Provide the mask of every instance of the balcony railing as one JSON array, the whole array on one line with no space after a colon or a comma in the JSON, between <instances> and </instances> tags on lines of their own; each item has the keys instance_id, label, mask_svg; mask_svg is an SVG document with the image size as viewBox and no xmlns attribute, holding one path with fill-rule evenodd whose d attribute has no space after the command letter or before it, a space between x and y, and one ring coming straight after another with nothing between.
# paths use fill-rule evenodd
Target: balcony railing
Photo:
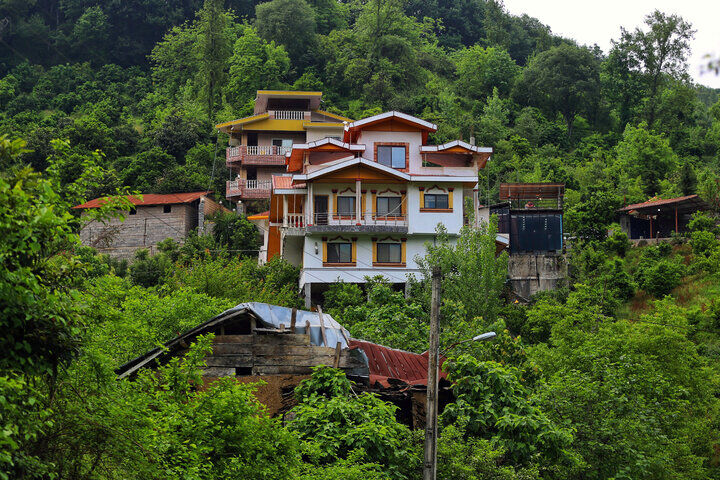
<instances>
[{"instance_id":1,"label":"balcony railing","mask_svg":"<svg viewBox=\"0 0 720 480\"><path fill-rule=\"evenodd\" d=\"M394 214L382 214L366 212L358 218L354 213L350 214L316 213L312 216L312 221L309 221L311 216L303 213L297 214L289 214L284 217L283 226L289 228L303 228L307 226L378 226L407 227L408 220L406 215Z\"/></svg>"},{"instance_id":2,"label":"balcony railing","mask_svg":"<svg viewBox=\"0 0 720 480\"><path fill-rule=\"evenodd\" d=\"M305 120L305 111L280 110L270 111L270 116L275 119L280 120Z\"/></svg>"},{"instance_id":3,"label":"balcony railing","mask_svg":"<svg viewBox=\"0 0 720 480\"><path fill-rule=\"evenodd\" d=\"M240 163L246 165L285 165L285 154L291 151L292 147L280 146L270 146L246 146L228 147L226 151L226 158L227 164L235 164Z\"/></svg>"},{"instance_id":4,"label":"balcony railing","mask_svg":"<svg viewBox=\"0 0 720 480\"><path fill-rule=\"evenodd\" d=\"M238 180L227 181L226 188L226 197L230 198L235 197L253 199L270 198L271 180L250 180L236 179Z\"/></svg>"}]
</instances>

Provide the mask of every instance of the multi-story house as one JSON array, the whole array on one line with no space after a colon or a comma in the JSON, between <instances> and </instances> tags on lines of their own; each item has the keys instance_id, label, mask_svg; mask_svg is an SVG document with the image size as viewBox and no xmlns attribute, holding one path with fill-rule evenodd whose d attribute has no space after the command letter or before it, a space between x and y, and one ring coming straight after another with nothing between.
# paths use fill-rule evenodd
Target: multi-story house
<instances>
[{"instance_id":1,"label":"multi-story house","mask_svg":"<svg viewBox=\"0 0 720 480\"><path fill-rule=\"evenodd\" d=\"M316 92L259 90L256 96L253 115L217 125L216 128L229 135L229 146L226 151L226 163L235 178L227 182L226 193L227 199L238 204L242 211L246 205L259 204L257 200L266 200L270 198L271 182L272 175L285 173L286 169L286 159L285 154L291 150L293 144L303 144L328 137L340 139L343 134L344 123L350 119L321 110L322 92Z\"/></svg>"},{"instance_id":2,"label":"multi-story house","mask_svg":"<svg viewBox=\"0 0 720 480\"><path fill-rule=\"evenodd\" d=\"M267 257L280 256L301 268L300 288L304 290L307 305L328 284L340 281L363 284L366 276L382 275L395 284L406 284L409 275L420 273L415 257L424 254L425 242L434 240L437 224L442 223L450 236L457 235L466 220L465 201L471 198L473 207L477 212L477 195L478 169L484 167L493 149L456 141L441 145L428 145L428 134L436 131L436 125L415 117L397 112L388 112L344 125L343 139L327 138L295 145L287 154L287 174L273 176L266 246Z\"/></svg>"}]
</instances>

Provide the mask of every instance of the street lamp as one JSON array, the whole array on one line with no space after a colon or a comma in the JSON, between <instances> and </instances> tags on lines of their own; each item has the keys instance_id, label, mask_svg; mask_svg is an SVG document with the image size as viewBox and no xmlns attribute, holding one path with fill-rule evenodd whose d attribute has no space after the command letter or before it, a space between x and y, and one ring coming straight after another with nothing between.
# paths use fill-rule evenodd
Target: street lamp
<instances>
[{"instance_id":1,"label":"street lamp","mask_svg":"<svg viewBox=\"0 0 720 480\"><path fill-rule=\"evenodd\" d=\"M440 352L438 346L433 353L433 343L437 343L437 339L432 338L433 333L433 329L431 326L431 349L428 353L428 376L427 393L426 416L425 457L423 476L423 480L436 480L437 460L437 432L439 376L438 373ZM477 335L469 339L453 343L442 352L442 354L446 353L451 349L461 344L477 341L485 341L490 340L496 337L496 333L492 331Z\"/></svg>"}]
</instances>

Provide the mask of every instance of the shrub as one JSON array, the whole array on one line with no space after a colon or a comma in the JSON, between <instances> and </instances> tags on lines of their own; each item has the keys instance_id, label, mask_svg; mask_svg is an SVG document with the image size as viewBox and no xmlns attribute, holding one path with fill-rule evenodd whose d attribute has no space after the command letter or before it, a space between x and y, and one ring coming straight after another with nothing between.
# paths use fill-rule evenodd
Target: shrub
<instances>
[{"instance_id":1,"label":"shrub","mask_svg":"<svg viewBox=\"0 0 720 480\"><path fill-rule=\"evenodd\" d=\"M699 230L691 233L690 243L693 249L693 253L697 255L705 255L718 248L718 242L714 233L704 230Z\"/></svg>"},{"instance_id":2,"label":"shrub","mask_svg":"<svg viewBox=\"0 0 720 480\"><path fill-rule=\"evenodd\" d=\"M691 232L702 232L700 231L708 232L717 233L717 225L715 219L711 218L706 212L701 212L699 211L694 213L693 212L690 222L688 223L688 227Z\"/></svg>"},{"instance_id":3,"label":"shrub","mask_svg":"<svg viewBox=\"0 0 720 480\"><path fill-rule=\"evenodd\" d=\"M679 285L684 274L685 269L682 265L668 260L661 260L645 269L641 274L641 282L640 286L647 292L656 297L661 297L670 293L673 289Z\"/></svg>"},{"instance_id":4,"label":"shrub","mask_svg":"<svg viewBox=\"0 0 720 480\"><path fill-rule=\"evenodd\" d=\"M161 253L151 256L147 249L137 250L135 254L134 260L130 267L130 277L133 283L147 288L161 284L164 280L171 268L172 263L167 255Z\"/></svg>"},{"instance_id":5,"label":"shrub","mask_svg":"<svg viewBox=\"0 0 720 480\"><path fill-rule=\"evenodd\" d=\"M605 247L607 251L615 253L623 258L632 244L631 243L626 233L622 231L618 224L611 225L611 233L605 241Z\"/></svg>"}]
</instances>

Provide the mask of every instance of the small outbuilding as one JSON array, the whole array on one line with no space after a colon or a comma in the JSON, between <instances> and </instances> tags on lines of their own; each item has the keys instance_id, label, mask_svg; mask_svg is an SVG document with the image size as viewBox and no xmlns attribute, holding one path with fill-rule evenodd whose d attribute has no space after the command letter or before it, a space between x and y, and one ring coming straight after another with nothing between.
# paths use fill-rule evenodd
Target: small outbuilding
<instances>
[{"instance_id":1,"label":"small outbuilding","mask_svg":"<svg viewBox=\"0 0 720 480\"><path fill-rule=\"evenodd\" d=\"M294 309L257 302L250 302L238 305L184 333L119 367L116 372L120 378L132 377L143 369L153 369L177 356L184 355L190 346L199 335L214 334L212 353L207 356L203 376L205 382L211 382L220 377L230 377L242 383L264 382L256 391L257 399L266 406L270 415L282 415L295 405L294 388L311 375L313 367L320 365L331 366L343 370L348 378L354 381L357 390L373 392L398 407L397 418L412 427L422 427L424 423L425 396L427 381L428 355L408 352L349 337L348 331L327 314ZM443 371L441 377L440 408L444 406L452 396Z\"/></svg>"},{"instance_id":2,"label":"small outbuilding","mask_svg":"<svg viewBox=\"0 0 720 480\"><path fill-rule=\"evenodd\" d=\"M708 210L709 206L697 195L691 195L668 199L652 199L642 203L632 204L621 208L617 211L621 228L631 240L669 238L674 233L681 234L687 232L689 222L693 213Z\"/></svg>"},{"instance_id":3,"label":"small outbuilding","mask_svg":"<svg viewBox=\"0 0 720 480\"><path fill-rule=\"evenodd\" d=\"M81 230L80 235L83 245L90 246L113 257L120 258L131 258L137 250L147 249L154 253L158 243L168 238L182 243L191 230L198 228L202 231L206 226L206 218L220 210L231 211L208 197L209 191L167 194L146 194L139 196L126 196L133 207L127 213L124 219L112 218L102 222L92 220ZM84 211L81 215L87 215L88 210L98 208L107 202L107 197L94 199L72 208Z\"/></svg>"}]
</instances>

